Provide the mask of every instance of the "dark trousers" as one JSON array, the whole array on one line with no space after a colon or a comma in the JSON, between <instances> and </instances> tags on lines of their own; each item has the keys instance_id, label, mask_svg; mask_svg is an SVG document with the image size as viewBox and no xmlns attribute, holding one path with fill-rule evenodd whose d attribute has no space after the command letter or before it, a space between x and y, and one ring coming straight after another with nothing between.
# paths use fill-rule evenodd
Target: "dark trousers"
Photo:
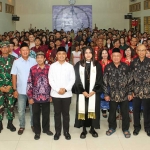
<instances>
[{"instance_id":1,"label":"dark trousers","mask_svg":"<svg viewBox=\"0 0 150 150\"><path fill-rule=\"evenodd\" d=\"M143 111L144 123L144 127L145 131L150 130L150 99L146 99L134 98L133 103L133 109L134 125L134 129L136 129L140 130L141 128L140 119L141 105L143 105Z\"/></svg>"},{"instance_id":2,"label":"dark trousers","mask_svg":"<svg viewBox=\"0 0 150 150\"><path fill-rule=\"evenodd\" d=\"M43 132L45 132L49 131L50 114L50 103L48 102L46 103L35 103L32 105L33 117L33 123L35 134L40 134L41 132L41 126L40 119L41 109L42 111L42 124Z\"/></svg>"},{"instance_id":3,"label":"dark trousers","mask_svg":"<svg viewBox=\"0 0 150 150\"><path fill-rule=\"evenodd\" d=\"M125 131L129 129L129 123L130 125L129 120L129 102L127 101L120 102L118 103L119 102L110 101L109 104L109 119L108 117L109 128L111 128L115 130L117 126L116 117L116 111L119 104L120 106L120 107L122 118L122 131Z\"/></svg>"},{"instance_id":4,"label":"dark trousers","mask_svg":"<svg viewBox=\"0 0 150 150\"><path fill-rule=\"evenodd\" d=\"M56 98L52 97L52 99L54 106L54 115L55 127L55 131L59 133L61 133L62 124L61 121L61 113L63 117L63 131L65 132L69 132L69 127L70 117L69 113L71 100L71 96L70 98Z\"/></svg>"}]
</instances>

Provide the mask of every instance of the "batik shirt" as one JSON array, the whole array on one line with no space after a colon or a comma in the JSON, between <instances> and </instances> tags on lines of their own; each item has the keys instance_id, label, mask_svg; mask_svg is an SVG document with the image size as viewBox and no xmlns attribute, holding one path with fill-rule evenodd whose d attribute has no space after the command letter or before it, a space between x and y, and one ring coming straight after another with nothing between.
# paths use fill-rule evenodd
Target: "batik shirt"
<instances>
[{"instance_id":1,"label":"batik shirt","mask_svg":"<svg viewBox=\"0 0 150 150\"><path fill-rule=\"evenodd\" d=\"M12 67L12 65L14 61L16 58L14 56L10 55L7 55L9 56L5 58L2 56L0 56L0 87L5 86L12 86L12 80L10 72Z\"/></svg>"},{"instance_id":2,"label":"batik shirt","mask_svg":"<svg viewBox=\"0 0 150 150\"><path fill-rule=\"evenodd\" d=\"M50 87L48 77L49 67L50 67L49 65L45 65L43 69L42 69L37 65L33 66L30 70L30 72L27 83L27 95L29 99L33 99L35 101L33 102L41 103L48 102L50 97Z\"/></svg>"},{"instance_id":3,"label":"batik shirt","mask_svg":"<svg viewBox=\"0 0 150 150\"><path fill-rule=\"evenodd\" d=\"M109 96L111 101L121 102L127 100L128 100L128 95L131 95L132 93L132 84L128 81L130 81L129 79L130 77L129 66L128 66L124 63L122 61L118 67L115 66L113 62L112 62L105 67L103 79L104 83L104 94L105 96Z\"/></svg>"},{"instance_id":4,"label":"batik shirt","mask_svg":"<svg viewBox=\"0 0 150 150\"><path fill-rule=\"evenodd\" d=\"M134 59L132 63L131 61L130 67L131 71L131 79L130 79L132 82L133 86L133 90L134 96L142 99L146 99L150 98L150 58L145 57L145 59L141 62L139 58L138 57Z\"/></svg>"}]
</instances>

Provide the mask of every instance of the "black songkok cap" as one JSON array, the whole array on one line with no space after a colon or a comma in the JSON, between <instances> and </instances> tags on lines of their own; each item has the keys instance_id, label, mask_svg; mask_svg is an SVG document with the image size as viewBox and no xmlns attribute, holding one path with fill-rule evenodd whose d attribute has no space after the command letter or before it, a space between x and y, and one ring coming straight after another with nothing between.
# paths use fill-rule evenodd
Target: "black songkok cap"
<instances>
[{"instance_id":1,"label":"black songkok cap","mask_svg":"<svg viewBox=\"0 0 150 150\"><path fill-rule=\"evenodd\" d=\"M58 52L62 51L65 52L66 52L66 51L65 47L59 47L57 51Z\"/></svg>"},{"instance_id":2,"label":"black songkok cap","mask_svg":"<svg viewBox=\"0 0 150 150\"><path fill-rule=\"evenodd\" d=\"M28 47L29 48L28 44L24 42L23 42L20 47L20 49L23 47Z\"/></svg>"},{"instance_id":3,"label":"black songkok cap","mask_svg":"<svg viewBox=\"0 0 150 150\"><path fill-rule=\"evenodd\" d=\"M120 49L118 48L114 48L112 51L112 53L116 52L120 53Z\"/></svg>"}]
</instances>

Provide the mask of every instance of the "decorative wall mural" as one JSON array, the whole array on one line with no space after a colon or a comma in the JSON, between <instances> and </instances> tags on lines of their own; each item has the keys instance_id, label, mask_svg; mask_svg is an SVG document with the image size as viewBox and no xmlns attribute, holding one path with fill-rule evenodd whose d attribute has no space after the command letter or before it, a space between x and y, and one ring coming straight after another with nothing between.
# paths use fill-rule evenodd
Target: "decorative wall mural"
<instances>
[{"instance_id":1,"label":"decorative wall mural","mask_svg":"<svg viewBox=\"0 0 150 150\"><path fill-rule=\"evenodd\" d=\"M80 29L86 28L88 27L92 28L92 5L66 5L68 6L62 5L54 5L53 8L52 12L53 14L53 29L55 29L59 30L64 29L66 31L71 31L69 30L74 29L75 32Z\"/></svg>"}]
</instances>

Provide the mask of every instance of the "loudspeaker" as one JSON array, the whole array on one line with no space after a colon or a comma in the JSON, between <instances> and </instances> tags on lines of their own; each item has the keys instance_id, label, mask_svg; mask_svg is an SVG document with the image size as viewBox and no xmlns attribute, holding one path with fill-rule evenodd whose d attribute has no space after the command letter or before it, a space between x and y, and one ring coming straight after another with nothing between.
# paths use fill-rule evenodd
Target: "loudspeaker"
<instances>
[{"instance_id":1,"label":"loudspeaker","mask_svg":"<svg viewBox=\"0 0 150 150\"><path fill-rule=\"evenodd\" d=\"M19 21L20 19L20 17L16 16L12 16L12 21Z\"/></svg>"},{"instance_id":2,"label":"loudspeaker","mask_svg":"<svg viewBox=\"0 0 150 150\"><path fill-rule=\"evenodd\" d=\"M124 18L127 19L132 19L132 15L125 15Z\"/></svg>"}]
</instances>

